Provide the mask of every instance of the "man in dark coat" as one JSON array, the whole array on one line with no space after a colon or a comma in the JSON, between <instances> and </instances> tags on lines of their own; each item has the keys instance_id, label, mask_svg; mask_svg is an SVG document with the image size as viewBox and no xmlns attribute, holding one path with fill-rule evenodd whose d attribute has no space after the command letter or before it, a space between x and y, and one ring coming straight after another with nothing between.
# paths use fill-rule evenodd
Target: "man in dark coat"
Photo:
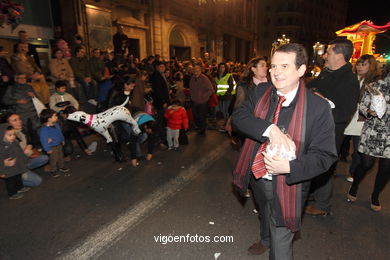
<instances>
[{"instance_id":1,"label":"man in dark coat","mask_svg":"<svg viewBox=\"0 0 390 260\"><path fill-rule=\"evenodd\" d=\"M300 228L301 215L306 197L310 180L327 170L337 158L334 140L334 125L330 107L327 101L315 95L304 86L304 81L299 79L304 75L308 58L305 50L301 44L287 44L278 48L272 57L271 68L271 74L272 84L266 83L257 85L249 94L245 102L234 110L232 117L232 123L240 131L247 136L235 169L233 173L233 182L243 196L250 182L256 203L259 205L261 223L261 244L265 253L266 247L270 247L270 259L292 259L292 243L294 235ZM284 129L292 139L286 142L287 135L281 136L280 129ZM274 156L268 149L275 151Z\"/></svg>"},{"instance_id":2,"label":"man in dark coat","mask_svg":"<svg viewBox=\"0 0 390 260\"><path fill-rule=\"evenodd\" d=\"M168 83L164 73L165 71L165 64L162 62L157 62L155 65L155 69L154 73L150 77L150 82L152 86L152 92L153 104L157 114L156 123L158 130L160 133L161 142L165 142L166 138L165 124L164 113L170 102Z\"/></svg>"},{"instance_id":3,"label":"man in dark coat","mask_svg":"<svg viewBox=\"0 0 390 260\"><path fill-rule=\"evenodd\" d=\"M357 77L352 71L352 65L348 62L352 55L353 51L353 47L352 42L346 39L336 39L329 44L326 54L324 55L325 63L325 68L318 77L309 83L308 87L327 99L334 105L332 110L334 119L335 127L336 149L339 154L341 147L344 137L344 131L356 110L360 88ZM328 215L331 208L331 201L333 186L333 174L337 164L334 164L327 172L313 180L312 184L314 204L308 206L305 210L306 213L312 215Z\"/></svg>"}]
</instances>

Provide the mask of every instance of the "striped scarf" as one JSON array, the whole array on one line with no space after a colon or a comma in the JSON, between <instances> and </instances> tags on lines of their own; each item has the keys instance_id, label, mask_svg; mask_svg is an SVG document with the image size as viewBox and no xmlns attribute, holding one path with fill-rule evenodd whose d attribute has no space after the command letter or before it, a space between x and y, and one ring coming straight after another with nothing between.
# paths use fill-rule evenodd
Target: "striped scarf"
<instances>
[{"instance_id":1,"label":"striped scarf","mask_svg":"<svg viewBox=\"0 0 390 260\"><path fill-rule=\"evenodd\" d=\"M295 232L299 230L300 224L302 205L301 184L288 185L286 182L286 175L273 175L273 185L276 192L277 196L274 196L275 216L277 226L287 226L291 231ZM288 133L292 138L296 146L296 156L298 159L303 150L305 138L306 116L306 89L303 80L300 80L299 89L297 93L297 99L288 129ZM245 180L251 172L251 165L253 162L253 158L257 151L255 151L256 141L249 138L246 138L233 174L233 184L241 190L246 189L244 186ZM269 109L273 87L269 87L259 100L253 112L254 116L261 119L266 120Z\"/></svg>"}]
</instances>

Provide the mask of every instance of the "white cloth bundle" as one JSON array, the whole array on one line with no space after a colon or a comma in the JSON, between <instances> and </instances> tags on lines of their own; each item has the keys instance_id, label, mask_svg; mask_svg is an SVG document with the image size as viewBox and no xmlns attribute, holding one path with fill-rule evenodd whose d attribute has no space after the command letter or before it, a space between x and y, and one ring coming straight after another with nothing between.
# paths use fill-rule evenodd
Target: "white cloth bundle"
<instances>
[{"instance_id":1,"label":"white cloth bundle","mask_svg":"<svg viewBox=\"0 0 390 260\"><path fill-rule=\"evenodd\" d=\"M371 88L369 91L371 96L371 102L370 109L376 112L377 116L381 119L385 113L387 108L387 105L386 100L384 96L379 90L375 88Z\"/></svg>"},{"instance_id":2,"label":"white cloth bundle","mask_svg":"<svg viewBox=\"0 0 390 260\"><path fill-rule=\"evenodd\" d=\"M296 159L295 151L294 147L290 147L290 151L287 151L284 145L282 145L280 151L279 157L287 159L290 161ZM266 149L266 153L271 156L273 156L277 155L279 146L274 146L271 150L271 145L267 145Z\"/></svg>"}]
</instances>

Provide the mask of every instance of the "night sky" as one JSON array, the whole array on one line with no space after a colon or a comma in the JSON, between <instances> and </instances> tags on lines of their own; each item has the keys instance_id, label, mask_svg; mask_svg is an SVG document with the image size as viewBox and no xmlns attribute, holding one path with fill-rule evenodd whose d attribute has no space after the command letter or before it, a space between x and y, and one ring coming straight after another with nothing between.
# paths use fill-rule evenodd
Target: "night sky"
<instances>
[{"instance_id":1,"label":"night sky","mask_svg":"<svg viewBox=\"0 0 390 260\"><path fill-rule=\"evenodd\" d=\"M384 25L388 22L390 22L390 9L388 8L389 4L389 0L370 0L365 2L365 4L361 4L361 1L349 0L348 14L347 15L346 26L348 26L364 20L370 20L376 25ZM377 53L381 53L385 52L390 54L390 29L386 33L382 34L377 34L376 41L375 39L376 51Z\"/></svg>"}]
</instances>

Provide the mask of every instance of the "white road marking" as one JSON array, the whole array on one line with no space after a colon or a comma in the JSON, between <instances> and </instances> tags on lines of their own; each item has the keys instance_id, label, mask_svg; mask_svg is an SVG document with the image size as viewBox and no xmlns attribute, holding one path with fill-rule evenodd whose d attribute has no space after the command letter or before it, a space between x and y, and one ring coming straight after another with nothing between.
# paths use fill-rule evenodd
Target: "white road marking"
<instances>
[{"instance_id":1,"label":"white road marking","mask_svg":"<svg viewBox=\"0 0 390 260\"><path fill-rule=\"evenodd\" d=\"M173 179L159 188L154 192L119 216L110 224L99 230L86 238L84 242L79 246L74 247L63 255L58 257L57 260L78 260L95 259L102 254L112 245L119 240L129 231L142 221L146 217L151 214L165 203L170 198L183 189L185 185L189 183L199 175L208 167L223 155L229 146L229 142L224 142L209 152L201 159L193 164Z\"/></svg>"}]
</instances>

